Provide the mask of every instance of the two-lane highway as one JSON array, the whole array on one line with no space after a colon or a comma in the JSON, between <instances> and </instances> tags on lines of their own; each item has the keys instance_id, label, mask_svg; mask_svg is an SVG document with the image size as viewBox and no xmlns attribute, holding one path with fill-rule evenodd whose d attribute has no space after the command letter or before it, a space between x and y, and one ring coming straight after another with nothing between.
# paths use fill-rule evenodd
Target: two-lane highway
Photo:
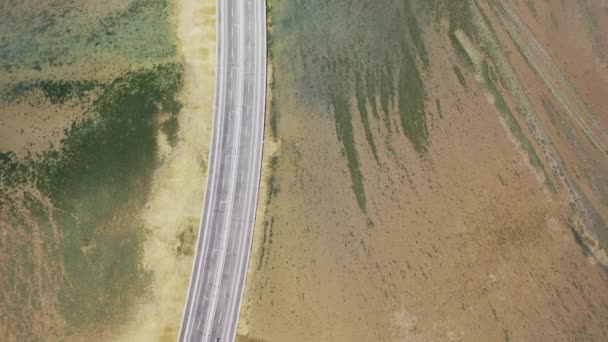
<instances>
[{"instance_id":1,"label":"two-lane highway","mask_svg":"<svg viewBox=\"0 0 608 342\"><path fill-rule=\"evenodd\" d=\"M266 76L266 0L217 0L217 56L216 87L213 122L213 128L206 190L194 263L178 341L232 341L235 337L252 238L259 185L263 138Z\"/></svg>"}]
</instances>

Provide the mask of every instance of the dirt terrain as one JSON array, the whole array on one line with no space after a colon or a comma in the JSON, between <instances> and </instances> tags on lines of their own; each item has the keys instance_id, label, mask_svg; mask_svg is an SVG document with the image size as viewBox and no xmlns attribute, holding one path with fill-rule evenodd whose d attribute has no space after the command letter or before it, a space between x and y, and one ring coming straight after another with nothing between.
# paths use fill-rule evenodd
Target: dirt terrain
<instances>
[{"instance_id":1,"label":"dirt terrain","mask_svg":"<svg viewBox=\"0 0 608 342\"><path fill-rule=\"evenodd\" d=\"M314 10L273 0L270 12L270 68L266 137L264 188L243 304L238 341L505 341L604 340L608 338L608 285L605 253L608 212L607 105L608 8L600 1L468 1L437 1L413 2L402 13L407 22L407 10L416 11L422 39L417 41L415 23L405 33L416 52L416 64L424 90L424 125L418 124L415 132L399 118L413 118L412 99L412 66L403 73L392 68L388 101L380 85L364 100L347 75L359 72L349 57L336 57L330 45L307 51L308 37L290 29L315 32L325 24L322 13L310 26L293 12ZM350 114L354 150L352 154L343 113L333 98L325 101L317 89L336 88L331 70L338 62L347 65L339 80L347 89L346 111ZM333 4L324 10L334 23L359 13ZM356 46L370 44L358 34L351 45L352 58L363 58ZM325 40L349 41L335 28ZM371 15L377 9L371 2L360 12ZM364 80L373 85L380 77ZM356 25L371 25L363 18Z\"/></svg>"}]
</instances>

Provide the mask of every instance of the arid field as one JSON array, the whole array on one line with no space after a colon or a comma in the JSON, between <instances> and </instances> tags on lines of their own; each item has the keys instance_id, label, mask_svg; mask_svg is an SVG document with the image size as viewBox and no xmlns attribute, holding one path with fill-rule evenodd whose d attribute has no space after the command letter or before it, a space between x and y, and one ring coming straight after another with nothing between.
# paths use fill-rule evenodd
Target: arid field
<instances>
[{"instance_id":1,"label":"arid field","mask_svg":"<svg viewBox=\"0 0 608 342\"><path fill-rule=\"evenodd\" d=\"M264 176L253 250L239 330L239 341L599 341L608 339L608 290L606 245L608 241L608 44L608 7L604 1L497 1L493 0L373 1L273 1L269 5L269 67Z\"/></svg>"}]
</instances>

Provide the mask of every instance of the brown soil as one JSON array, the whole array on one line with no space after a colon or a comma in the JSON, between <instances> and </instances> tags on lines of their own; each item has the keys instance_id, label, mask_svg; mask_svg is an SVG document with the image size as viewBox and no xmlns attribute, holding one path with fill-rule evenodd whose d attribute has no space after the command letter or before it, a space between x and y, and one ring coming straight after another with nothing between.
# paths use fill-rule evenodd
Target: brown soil
<instances>
[{"instance_id":1,"label":"brown soil","mask_svg":"<svg viewBox=\"0 0 608 342\"><path fill-rule=\"evenodd\" d=\"M17 102L0 102L2 109L2 115L0 119L0 137L3 149L13 151L18 157L23 158L29 153L35 154L49 150L53 146L57 147L64 136L64 130L69 128L73 122L84 117L84 110L79 102L71 101L63 105L52 104L40 91L36 91Z\"/></svg>"},{"instance_id":2,"label":"brown soil","mask_svg":"<svg viewBox=\"0 0 608 342\"><path fill-rule=\"evenodd\" d=\"M461 87L451 67L458 62L445 33L428 30L425 37L432 65L425 81L431 142L428 154L420 158L403 135L387 132L382 122L370 122L376 142L386 146L378 150L381 167L377 166L364 138L364 130L357 116L353 122L368 198L368 217L358 208L331 116L305 108L290 92L274 89L282 107L279 131L279 160L275 175L281 190L270 202L264 215L259 217L239 332L241 341L438 341L604 340L608 338L608 284L605 271L577 244L571 230L572 211L569 193L558 181L556 195L548 191L509 136L479 77L467 75L468 89ZM554 127L543 108L540 94L550 94L545 84L527 65L489 8L484 5L512 66L541 128L566 165L565 170L577 181L576 170L588 167L568 142L562 129ZM549 26L533 23L533 15L520 15L541 42L552 42L548 51L569 81L599 117L606 106L603 96L608 90L608 83L597 75L594 87L582 84L588 69L564 68L570 62L583 60L589 51L556 44L560 33L550 32ZM567 20L558 4L552 4L561 30L585 37L576 22ZM535 140L523 119L520 123L544 162L543 143ZM545 2L535 1L539 17L546 12ZM435 100L440 100L441 114L435 108ZM516 102L504 93L511 108ZM580 182L589 197L593 192ZM576 127L573 122L565 120L566 127ZM605 213L598 199L593 203ZM602 162L596 169L608 170ZM589 144L584 151L593 151Z\"/></svg>"}]
</instances>

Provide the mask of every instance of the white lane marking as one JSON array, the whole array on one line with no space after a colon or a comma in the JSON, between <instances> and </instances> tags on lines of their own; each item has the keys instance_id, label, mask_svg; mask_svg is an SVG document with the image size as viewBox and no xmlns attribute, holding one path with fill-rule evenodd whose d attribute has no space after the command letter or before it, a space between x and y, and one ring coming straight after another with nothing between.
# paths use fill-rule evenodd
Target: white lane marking
<instances>
[{"instance_id":1,"label":"white lane marking","mask_svg":"<svg viewBox=\"0 0 608 342\"><path fill-rule=\"evenodd\" d=\"M251 241L252 229L245 229L246 239L241 239L241 244L238 252L239 274L245 274L241 287L238 281L233 282L231 291L237 294L232 298L238 301L235 304L233 299L229 307L231 311L229 316L234 318L234 311L237 310L237 318L240 311L240 304L242 300L242 292L245 284L247 268L250 250L248 249L247 258L242 257L246 247L250 245ZM245 199L247 207L244 223L245 228L249 225L254 226L254 221L250 220L250 216L255 214L256 202L259 183L259 177L256 185L250 178L255 174L259 174L261 166L261 154L260 159L256 164L257 158L250 158L249 163L249 170L256 170L257 163L257 171L248 173L248 185ZM261 81L261 86L255 87L256 92L253 97L254 101L254 113L262 113L261 120L253 120L255 127L254 134L257 139L252 139L254 142L262 137L260 133L259 122L264 120L263 109L264 96L265 92L261 92L262 87L266 85ZM228 336L232 337L236 332L235 320L232 320L227 327L224 327L224 336ZM260 144L251 144L255 157L260 153L261 141ZM261 54L262 56L266 48L264 46ZM245 269L243 269L243 260L245 263ZM254 77L256 80L261 77ZM258 43L258 48L262 47ZM262 109L258 108L262 104Z\"/></svg>"},{"instance_id":2,"label":"white lane marking","mask_svg":"<svg viewBox=\"0 0 608 342\"><path fill-rule=\"evenodd\" d=\"M259 125L256 128L257 135L259 140L259 144L257 144L256 155L257 156L251 160L256 160L256 175L257 181L254 188L253 207L252 206L254 218L250 224L255 225L255 211L257 207L257 195L259 191L259 183L261 172L261 164L262 160L261 155L261 148L263 144L263 131L265 115L265 89L266 55L266 44L265 25L266 21L265 19L266 11L265 6L261 6L261 16L262 18L260 27L261 36L263 44L259 44L261 51L262 60L259 64L260 72L259 82L261 83L257 90L262 94L257 98L263 100L258 105L260 106L259 110L255 111L260 116L260 120L253 120ZM247 271L251 249L247 249L247 258L245 258L245 278L243 281L243 286L245 286ZM236 333L236 327L233 322L229 330L229 336L234 336ZM242 291L238 297L238 303L236 307L238 316L240 312L240 307L242 299ZM253 230L251 228L248 233L248 243L250 247Z\"/></svg>"},{"instance_id":3,"label":"white lane marking","mask_svg":"<svg viewBox=\"0 0 608 342\"><path fill-rule=\"evenodd\" d=\"M248 218L251 212L255 207L256 203L255 202L256 196L250 201L247 200L252 196L250 196L244 200L248 201L247 206L245 222L244 226L247 226L249 222L249 224L253 224L253 222L250 222ZM232 331L232 326L234 325L236 317L234 317L234 311L235 305L230 305L231 313L228 318L234 318L229 322L229 326L223 326L224 332L227 327L229 332ZM258 176L258 181L257 186L254 186L254 190L257 196L259 181L259 170L261 158L250 158L250 164L254 163L255 159L259 159L258 164L257 170ZM262 87L256 87L256 95L264 95L265 89L264 79L260 78L262 85ZM241 251L248 245L250 245L250 241L246 238L244 241L241 239L237 239L240 243ZM239 293L241 294L242 288L238 292L233 289L238 286L239 282L235 280L237 279L233 279L231 286L232 293ZM265 69L265 59L263 58L262 63L256 63L256 68L261 70ZM260 148L262 142L260 140L260 144L256 146L254 155L258 156L261 152L259 146ZM238 299L239 304L242 298L239 294L236 295L231 297L231 301L233 304L235 299ZM262 6L258 6L258 9L261 9L262 17L265 15L264 3L262 2ZM264 56L265 52L265 43L263 47L259 46L258 47L261 51L261 55ZM225 312L223 311L218 312L219 317L219 321L221 322ZM265 34L259 34L261 35L256 35L256 39L262 37L263 42L265 39ZM254 131L260 133L259 120ZM248 237L252 233L252 229L246 229L245 233L246 233ZM216 282L212 287L217 290L219 287L219 282ZM263 113L263 109L264 107L262 103L261 119L262 123L264 118ZM239 257L238 261L240 266L242 267L243 259ZM251 194L251 183L250 186L245 188L249 191L248 195ZM259 97L254 95L254 101L258 102ZM255 171L249 174L249 179L256 173ZM263 25L256 25L258 29L263 29ZM231 334L232 335L227 335L229 339L235 337ZM262 77L264 74L254 73ZM211 310L212 314L215 314L215 310ZM263 137L259 134L255 134L261 138ZM240 306L235 307L240 311ZM260 23L265 24L265 20ZM244 261L248 262L248 257ZM242 82L242 75L239 75L241 79ZM240 41L242 44L242 35ZM257 109L258 105L253 107ZM217 300L217 297L212 297L216 300ZM238 254L242 256L242 252ZM241 69L243 64L240 64ZM258 14L261 12L259 11L256 13ZM257 30L261 32L263 30ZM243 275L240 272L239 275ZM235 69L231 71L236 71ZM256 145L255 143L251 145ZM243 277L238 278L242 279ZM241 134L239 133L237 136ZM244 279L243 284L244 286ZM238 155L238 149L237 152ZM200 244L200 238L199 241ZM242 102L242 97L241 100ZM250 183L252 182L247 182ZM221 240L224 241L226 240ZM198 249L197 252L198 254Z\"/></svg>"},{"instance_id":4,"label":"white lane marking","mask_svg":"<svg viewBox=\"0 0 608 342\"><path fill-rule=\"evenodd\" d=\"M212 162L209 164L208 175L206 182L206 202L208 194L208 203L204 203L202 209L199 227L199 237L195 257L193 263L192 274L187 293L187 302L184 308L184 317L180 331L179 340L189 339L191 336L191 323L192 319L196 318L196 308L200 287L201 274L200 269L204 269L205 260L200 260L205 253L199 253L207 248L209 236L209 225L213 218L212 213L206 215L205 208L211 207L215 200L215 193L213 190L215 187L217 170L213 170L212 166L218 168L217 159L221 153L218 152L213 154ZM220 120L221 107L224 103L223 84L225 83L223 69L217 72L216 81L216 96L214 104L214 117L212 137L212 146L211 151L216 151L220 141L222 132L221 127L218 131L218 125L223 128L223 120ZM218 19L216 22L216 30L218 33L218 37L223 37L224 28L225 22L221 20L224 14L223 7L218 5L216 8L216 14ZM225 39L216 39L216 45L217 61L225 60L224 54L225 48ZM194 284L194 293L190 295ZM205 226L203 228L203 222L205 222ZM183 326L185 322L185 329Z\"/></svg>"},{"instance_id":5,"label":"white lane marking","mask_svg":"<svg viewBox=\"0 0 608 342\"><path fill-rule=\"evenodd\" d=\"M232 167L230 177L229 192L229 196L234 197L236 175L238 164L239 147L240 139L240 126L242 118L242 110L243 94L239 91L237 94L237 99L238 109L235 127L237 127L237 131L235 135L236 142L233 146L233 151L235 151L235 156ZM215 287L212 296L211 305L207 315L203 333L203 338L206 338L210 336L210 330L213 324L215 317L215 311L217 304L217 297L218 287ZM225 212L224 221L224 230L223 232L228 238L231 227L231 218L233 207L231 203ZM221 255L218 267L216 268L215 279L220 280L224 266L226 255L225 251ZM241 47L240 51L242 51L242 47L244 43L243 32L244 26L240 26L239 45ZM237 79L237 85L240 85L235 89L242 89L243 81L243 77L242 73L239 73ZM238 66L242 69L244 55L240 54L238 62ZM242 8L240 8L237 14L242 23L243 12ZM223 245L224 249L227 241L224 241ZM235 2L238 4L242 5L242 2Z\"/></svg>"}]
</instances>

